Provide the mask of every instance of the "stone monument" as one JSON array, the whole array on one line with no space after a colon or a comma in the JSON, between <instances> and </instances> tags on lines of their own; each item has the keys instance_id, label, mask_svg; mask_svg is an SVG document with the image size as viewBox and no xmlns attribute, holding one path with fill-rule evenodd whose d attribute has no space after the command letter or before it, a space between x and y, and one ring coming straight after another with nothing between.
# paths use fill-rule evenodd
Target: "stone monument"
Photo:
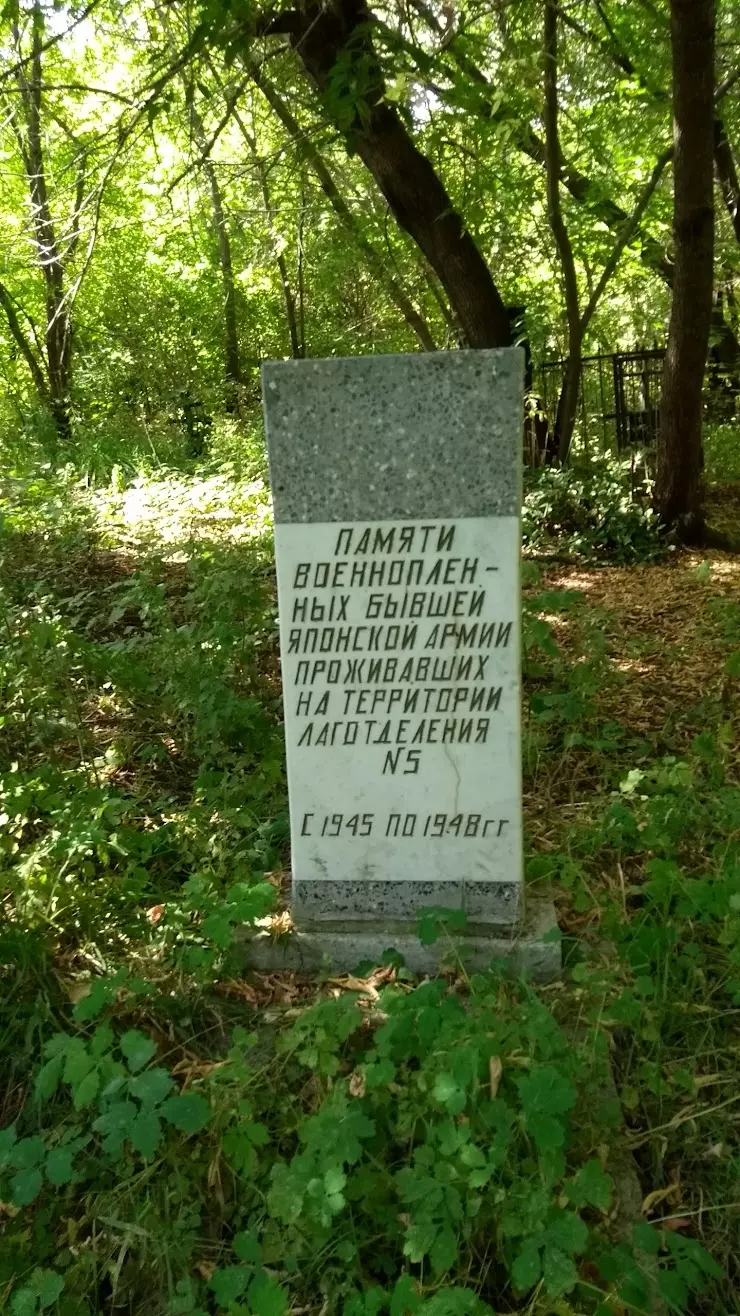
<instances>
[{"instance_id":1,"label":"stone monument","mask_svg":"<svg viewBox=\"0 0 740 1316\"><path fill-rule=\"evenodd\" d=\"M520 533L523 354L517 349L265 363L263 392L273 500L291 828L293 938L269 953L294 966L326 960L346 969L396 946L412 968L429 969L436 954L415 936L418 912L428 907L465 910L465 942L478 964L504 954L542 978L558 972L558 942L542 937L553 922L551 906L524 910L522 871L520 684ZM265 938L252 952L262 962L268 953Z\"/></svg>"}]
</instances>

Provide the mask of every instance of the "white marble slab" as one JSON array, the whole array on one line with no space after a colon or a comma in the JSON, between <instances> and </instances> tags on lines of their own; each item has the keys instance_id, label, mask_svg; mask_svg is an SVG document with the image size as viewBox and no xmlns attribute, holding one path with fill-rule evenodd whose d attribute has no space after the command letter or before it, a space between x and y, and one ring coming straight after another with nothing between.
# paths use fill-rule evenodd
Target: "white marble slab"
<instances>
[{"instance_id":1,"label":"white marble slab","mask_svg":"<svg viewBox=\"0 0 740 1316\"><path fill-rule=\"evenodd\" d=\"M365 884L445 884L459 893L472 883L521 883L519 520L515 515L456 519L341 523L280 523L275 528L291 822L293 875L296 886L330 883ZM356 901L342 913L362 918ZM508 900L509 917L514 917L516 900Z\"/></svg>"}]
</instances>

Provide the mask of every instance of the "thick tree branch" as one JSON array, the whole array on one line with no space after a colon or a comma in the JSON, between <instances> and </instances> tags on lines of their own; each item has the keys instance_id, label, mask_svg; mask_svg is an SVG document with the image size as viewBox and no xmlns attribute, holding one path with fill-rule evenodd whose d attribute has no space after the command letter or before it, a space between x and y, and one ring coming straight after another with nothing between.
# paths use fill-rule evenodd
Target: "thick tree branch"
<instances>
[{"instance_id":1,"label":"thick tree branch","mask_svg":"<svg viewBox=\"0 0 740 1316\"><path fill-rule=\"evenodd\" d=\"M48 404L50 400L48 388L44 372L36 357L32 347L22 329L12 297L7 288L0 281L0 304L4 310L10 332L28 367L41 402Z\"/></svg>"},{"instance_id":2,"label":"thick tree branch","mask_svg":"<svg viewBox=\"0 0 740 1316\"><path fill-rule=\"evenodd\" d=\"M673 159L675 148L672 144L660 155L631 215L626 221L617 237L612 251L602 271L601 275L581 316L581 332L583 336L608 282L615 270L623 253L635 234L655 190L669 162Z\"/></svg>"},{"instance_id":3,"label":"thick tree branch","mask_svg":"<svg viewBox=\"0 0 740 1316\"><path fill-rule=\"evenodd\" d=\"M189 104L192 130L201 152L202 164L209 186L213 219L224 298L223 303L224 362L227 391L227 410L235 411L238 403L237 387L241 382L241 370L238 331L236 287L234 276L231 243L227 223L223 196L215 165L211 157L203 121L196 107L193 85L185 82L186 94Z\"/></svg>"},{"instance_id":4,"label":"thick tree branch","mask_svg":"<svg viewBox=\"0 0 740 1316\"><path fill-rule=\"evenodd\" d=\"M558 91L557 87L558 53L558 14L554 0L545 0L545 16L543 56L545 101L544 109L548 218L562 268L568 333L568 349L563 384L559 400L555 425L555 446L559 460L564 463L567 458L574 426L579 392L582 336L577 275L572 246L562 212L560 196L560 153L558 126Z\"/></svg>"},{"instance_id":5,"label":"thick tree branch","mask_svg":"<svg viewBox=\"0 0 740 1316\"><path fill-rule=\"evenodd\" d=\"M402 286L387 269L382 257L361 232L354 215L342 196L331 172L318 149L305 133L274 86L255 61L249 61L248 65L251 77L313 170L324 193L338 218L363 253L370 268L417 337L424 350L435 351L436 346L428 326Z\"/></svg>"},{"instance_id":6,"label":"thick tree branch","mask_svg":"<svg viewBox=\"0 0 740 1316\"><path fill-rule=\"evenodd\" d=\"M336 0L322 8L320 0L311 0L300 10L280 15L279 31L286 31L305 69L321 95L328 112L375 179L397 221L414 240L441 280L469 344L478 347L503 345L509 341L509 317L486 264L430 161L421 153L395 107L387 101L385 82L372 41L371 19L365 0Z\"/></svg>"},{"instance_id":7,"label":"thick tree branch","mask_svg":"<svg viewBox=\"0 0 740 1316\"><path fill-rule=\"evenodd\" d=\"M92 0L89 4L83 9L65 29L54 34L40 46L39 54L43 55L46 51L65 39L72 31L85 21L101 2L101 0ZM20 51L17 62L4 71L0 77L0 86L7 81L16 78L34 58L33 52L27 56L20 57Z\"/></svg>"},{"instance_id":8,"label":"thick tree branch","mask_svg":"<svg viewBox=\"0 0 740 1316\"><path fill-rule=\"evenodd\" d=\"M714 224L713 199L715 0L670 0L675 158L674 167L674 238L676 254L676 273L667 348L663 372L656 486L656 501L662 521L687 541L700 539L704 527L701 503L702 429L702 393L712 319Z\"/></svg>"},{"instance_id":9,"label":"thick tree branch","mask_svg":"<svg viewBox=\"0 0 740 1316\"><path fill-rule=\"evenodd\" d=\"M197 159L189 163L175 178L168 186L167 191L168 195L193 171L203 166L209 158L219 138L233 116L234 109L248 83L248 79L244 79L233 89L225 94L226 108L224 112L210 135L206 135L204 126L199 138L199 155Z\"/></svg>"},{"instance_id":10,"label":"thick tree branch","mask_svg":"<svg viewBox=\"0 0 740 1316\"><path fill-rule=\"evenodd\" d=\"M719 117L715 116L714 125L714 157L717 176L727 211L738 243L740 243L740 183L733 153L723 122Z\"/></svg>"},{"instance_id":11,"label":"thick tree branch","mask_svg":"<svg viewBox=\"0 0 740 1316\"><path fill-rule=\"evenodd\" d=\"M506 122L510 125L509 142L540 167L546 168L546 145L529 123L511 117L510 110L496 98L496 88L454 40L447 46L447 51L461 70L487 91L490 99L484 106L484 115L492 122ZM597 184L566 161L560 154L560 177L562 184L576 201L585 206L594 217L619 232L631 216L622 207L603 195ZM641 240L641 256L644 264L671 286L674 265L659 242L651 237L642 235L638 225L633 237ZM441 35L443 30L435 15L424 0L408 0L437 34Z\"/></svg>"}]
</instances>

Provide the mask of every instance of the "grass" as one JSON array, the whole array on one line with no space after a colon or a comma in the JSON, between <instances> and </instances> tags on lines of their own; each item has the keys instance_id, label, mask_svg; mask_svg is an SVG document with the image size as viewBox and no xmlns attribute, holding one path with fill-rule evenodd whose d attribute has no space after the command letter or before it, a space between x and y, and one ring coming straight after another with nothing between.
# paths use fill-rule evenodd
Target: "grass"
<instances>
[{"instance_id":1,"label":"grass","mask_svg":"<svg viewBox=\"0 0 740 1316\"><path fill-rule=\"evenodd\" d=\"M0 490L0 691L0 871L3 879L2 978L3 1128L14 1127L20 1143L0 1147L0 1297L10 1311L171 1313L231 1311L344 1313L360 1316L430 1309L426 1316L477 1310L547 1313L647 1311L654 1279L669 1310L740 1312L736 1248L740 1215L740 798L737 745L740 615L737 562L726 555L655 557L651 526L615 516L595 528L596 556L638 563L597 567L581 560L530 568L526 590L525 812L528 880L556 896L568 969L563 983L540 993L493 975L469 982L456 971L417 989L390 966L364 980L241 974L233 929L280 906L288 842L270 519L261 448L256 442L233 461L196 472L115 473L109 485L80 482L74 472L6 475ZM636 1253L619 1215L616 1168L626 1151L635 1158L643 1198ZM603 1095L607 1063L616 1078L625 1120ZM128 1118L119 1146L110 1120Z\"/></svg>"}]
</instances>

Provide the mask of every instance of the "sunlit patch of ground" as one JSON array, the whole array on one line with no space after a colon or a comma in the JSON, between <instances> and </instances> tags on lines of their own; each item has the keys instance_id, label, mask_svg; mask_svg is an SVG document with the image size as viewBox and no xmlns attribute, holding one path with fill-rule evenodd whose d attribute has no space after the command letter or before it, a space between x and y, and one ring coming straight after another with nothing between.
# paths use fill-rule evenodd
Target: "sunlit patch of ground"
<instances>
[{"instance_id":1,"label":"sunlit patch of ground","mask_svg":"<svg viewBox=\"0 0 740 1316\"><path fill-rule=\"evenodd\" d=\"M721 623L728 604L740 604L740 558L717 552L677 553L669 563L585 569L558 567L545 573L546 588L581 590L589 608L597 608L597 624L606 642L607 654L622 679L613 687L605 689L599 701L604 713L636 732L655 737L686 722L686 731L696 735L695 719L691 715L706 697L721 700L726 682L724 664L734 638ZM559 628L556 640L566 649L580 643L572 628ZM736 647L740 649L740 623L738 619Z\"/></svg>"},{"instance_id":2,"label":"sunlit patch of ground","mask_svg":"<svg viewBox=\"0 0 740 1316\"><path fill-rule=\"evenodd\" d=\"M209 540L223 545L258 540L272 528L271 496L262 477L238 481L228 472L201 476L182 476L171 474L161 480L142 476L121 492L110 487L91 494L91 502L98 525L114 540L119 551L136 550L144 545L160 550L167 561L182 561L188 558L188 545L195 541Z\"/></svg>"}]
</instances>

